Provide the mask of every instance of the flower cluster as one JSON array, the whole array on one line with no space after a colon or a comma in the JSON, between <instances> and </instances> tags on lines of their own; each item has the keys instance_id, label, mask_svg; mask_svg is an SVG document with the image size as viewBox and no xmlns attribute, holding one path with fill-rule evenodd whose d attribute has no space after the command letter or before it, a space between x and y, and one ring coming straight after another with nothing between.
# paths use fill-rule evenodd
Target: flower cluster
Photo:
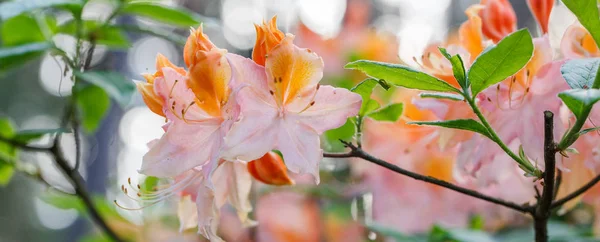
<instances>
[{"instance_id":1,"label":"flower cluster","mask_svg":"<svg viewBox=\"0 0 600 242\"><path fill-rule=\"evenodd\" d=\"M182 229L198 226L199 233L215 242L221 240L216 234L219 208L228 202L235 208L242 222L248 224L253 222L247 217L252 208L248 200L252 177L267 184L280 185L294 184L287 174L288 168L291 172L312 174L315 182L319 182L319 162L322 157L319 137L323 132L343 125L349 117L356 115L361 105L361 96L347 90L319 84L323 74L323 62L320 57L309 49L300 48L293 43L294 36L279 31L275 17L267 23L256 25L257 38L251 60L215 46L203 32L201 27L192 30L185 46L183 56L187 68L177 67L160 54L157 58L156 73L143 75L147 82L138 82L137 86L146 104L154 113L165 117L164 134L161 138L149 143L150 150L144 157L140 173L151 176L175 179L168 187L148 193L137 193L143 201L156 202L173 195L181 195L180 216ZM284 160L278 155L271 150L280 150Z\"/></svg>"},{"instance_id":2,"label":"flower cluster","mask_svg":"<svg viewBox=\"0 0 600 242\"><path fill-rule=\"evenodd\" d=\"M466 119L477 119L468 105L464 102L441 99L419 98L420 91L403 89L395 93L395 101L404 102L404 112L399 122L387 124L377 123L367 120L364 130L364 149L374 155L407 169L522 204L535 201L535 187L539 185L530 177L526 177L516 163L495 143L484 136L467 131L410 125L406 122ZM570 89L561 74L561 66L569 59L600 56L599 51L592 37L582 25L573 18L574 24L564 28L557 27L566 19L555 8L566 8L549 0L528 0L527 3L539 26L539 36L533 39L534 49L533 56L523 69L501 82L479 93L475 98L476 104L500 138L512 150L521 149L534 166L543 170L543 150L544 126L543 111L549 110L554 113L555 137L560 137L576 121L558 97L557 93ZM422 232L435 223L451 226L465 226L470 214L482 213L492 228L501 225L511 214L457 194L403 177L395 177L387 170L358 163L353 167L361 175L373 194L374 220L407 232ZM438 46L444 47L452 55L459 55L467 69L483 51L517 30L517 19L510 2L506 0L483 0L478 4L472 5L465 12L468 18L458 29L458 38L429 46L420 58L413 58L421 70L458 88L459 84L454 75L451 63L438 51ZM594 133L577 141L573 146L581 152L562 156L557 154L557 166L563 173L563 179L559 191L558 198L565 196L590 180L598 171L600 145L594 142L599 133ZM583 200L600 209L600 203L597 194L592 192ZM587 128L595 127L594 122L600 118L598 109L594 108L586 125ZM563 207L564 212L577 204L576 200ZM402 216L396 216L388 212L393 209L402 211ZM393 133L402 135L389 136Z\"/></svg>"}]
</instances>

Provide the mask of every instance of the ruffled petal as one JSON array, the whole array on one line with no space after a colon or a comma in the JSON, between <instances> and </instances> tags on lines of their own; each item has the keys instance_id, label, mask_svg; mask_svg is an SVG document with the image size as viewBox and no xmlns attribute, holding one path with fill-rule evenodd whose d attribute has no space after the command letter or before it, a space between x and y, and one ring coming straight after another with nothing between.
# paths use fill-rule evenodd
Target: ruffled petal
<instances>
[{"instance_id":1,"label":"ruffled petal","mask_svg":"<svg viewBox=\"0 0 600 242\"><path fill-rule=\"evenodd\" d=\"M217 235L217 231L219 220L219 211L215 203L214 192L209 188L205 186L200 186L196 200L197 211L198 217L198 233L208 239L212 242L219 242L224 241Z\"/></svg>"},{"instance_id":2,"label":"ruffled petal","mask_svg":"<svg viewBox=\"0 0 600 242\"><path fill-rule=\"evenodd\" d=\"M190 195L184 195L180 200L178 204L178 208L177 213L179 220L180 224L179 231L182 232L185 230L198 227L198 219L197 206L192 200Z\"/></svg>"},{"instance_id":3,"label":"ruffled petal","mask_svg":"<svg viewBox=\"0 0 600 242\"><path fill-rule=\"evenodd\" d=\"M313 176L317 185L320 181L319 174L319 162L322 158L322 150L320 147L320 142L318 133L310 127L298 122L302 122L291 118L281 120L281 125L277 137L277 147L283 155L284 161L289 170L296 173L307 173Z\"/></svg>"},{"instance_id":4,"label":"ruffled petal","mask_svg":"<svg viewBox=\"0 0 600 242\"><path fill-rule=\"evenodd\" d=\"M227 200L237 211L238 217L242 223L248 225L252 224L251 220L248 217L248 213L252 211L252 206L249 199L250 190L251 190L252 181L251 177L246 168L245 164L238 162L224 162L215 171L212 177L212 181L215 186L215 201L217 208L222 207Z\"/></svg>"}]
</instances>

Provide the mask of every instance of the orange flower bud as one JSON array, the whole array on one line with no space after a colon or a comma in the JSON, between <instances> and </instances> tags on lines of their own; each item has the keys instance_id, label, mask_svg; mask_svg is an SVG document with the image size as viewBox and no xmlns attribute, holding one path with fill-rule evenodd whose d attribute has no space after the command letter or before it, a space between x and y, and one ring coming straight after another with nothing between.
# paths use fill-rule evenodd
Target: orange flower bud
<instances>
[{"instance_id":1,"label":"orange flower bud","mask_svg":"<svg viewBox=\"0 0 600 242\"><path fill-rule=\"evenodd\" d=\"M255 179L260 181L266 184L279 186L284 185L291 185L295 182L289 177L287 173L287 169L281 157L277 154L273 152L269 152L262 157L256 160L249 162L247 166L249 172Z\"/></svg>"},{"instance_id":2,"label":"orange flower bud","mask_svg":"<svg viewBox=\"0 0 600 242\"><path fill-rule=\"evenodd\" d=\"M530 9L539 25L541 29L543 34L547 33L548 31L548 26L550 14L554 4L555 0L527 0L527 3Z\"/></svg>"},{"instance_id":3,"label":"orange flower bud","mask_svg":"<svg viewBox=\"0 0 600 242\"><path fill-rule=\"evenodd\" d=\"M196 30L191 29L190 34L184 47L184 55L183 55L186 66L190 66L196 62L197 51L209 51L213 48L215 48L215 46L209 39L207 35L203 33L203 28L201 24Z\"/></svg>"},{"instance_id":4,"label":"orange flower bud","mask_svg":"<svg viewBox=\"0 0 600 242\"><path fill-rule=\"evenodd\" d=\"M495 43L516 30L516 15L512 6L508 0L482 0L481 3L484 7L479 13L482 20L482 31L485 36L490 39Z\"/></svg>"},{"instance_id":5,"label":"orange flower bud","mask_svg":"<svg viewBox=\"0 0 600 242\"><path fill-rule=\"evenodd\" d=\"M138 90L141 94L144 101L151 111L159 115L164 116L163 109L163 101L154 91L154 82L156 78L163 78L163 73L162 68L167 67L173 68L173 69L182 75L187 75L185 69L178 67L172 63L162 54L158 54L156 60L156 72L153 74L142 74L145 79L146 79L146 83L141 82L137 82L136 86Z\"/></svg>"},{"instance_id":6,"label":"orange flower bud","mask_svg":"<svg viewBox=\"0 0 600 242\"><path fill-rule=\"evenodd\" d=\"M262 25L255 25L257 35L256 37L256 41L252 55L252 59L258 64L264 66L266 58L270 51L272 49L280 43L285 36L285 34L277 28L276 20L277 20L275 15L268 23L263 22Z\"/></svg>"}]
</instances>

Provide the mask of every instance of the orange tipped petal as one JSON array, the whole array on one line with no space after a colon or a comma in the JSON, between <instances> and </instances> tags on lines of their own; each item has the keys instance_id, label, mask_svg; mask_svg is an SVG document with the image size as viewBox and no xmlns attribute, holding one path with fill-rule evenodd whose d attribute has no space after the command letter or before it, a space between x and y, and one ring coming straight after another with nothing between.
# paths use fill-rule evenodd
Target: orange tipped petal
<instances>
[{"instance_id":1,"label":"orange tipped petal","mask_svg":"<svg viewBox=\"0 0 600 242\"><path fill-rule=\"evenodd\" d=\"M459 29L459 40L461 44L469 53L472 61L482 52L484 48L483 43L482 23L479 14L480 10L484 7L481 5L473 5L466 10L465 13L468 17L468 20L461 25Z\"/></svg>"},{"instance_id":2,"label":"orange tipped petal","mask_svg":"<svg viewBox=\"0 0 600 242\"><path fill-rule=\"evenodd\" d=\"M227 101L228 94L229 90L227 86L231 77L231 69L225 57L226 51L218 48L214 48L209 52L199 51L195 57L196 61L190 68L189 72L188 85L194 93L197 99L196 104L206 112L213 116L221 116L220 109Z\"/></svg>"},{"instance_id":3,"label":"orange tipped petal","mask_svg":"<svg viewBox=\"0 0 600 242\"><path fill-rule=\"evenodd\" d=\"M527 0L527 3L529 7L540 27L542 31L542 35L548 32L548 26L550 14L552 9L554 5L555 0Z\"/></svg>"},{"instance_id":4,"label":"orange tipped petal","mask_svg":"<svg viewBox=\"0 0 600 242\"><path fill-rule=\"evenodd\" d=\"M255 45L252 55L252 59L258 64L264 66L267 57L270 51L282 41L285 36L285 34L277 28L276 19L276 15L267 23L264 22L260 25L255 25L255 27L257 34Z\"/></svg>"},{"instance_id":5,"label":"orange tipped petal","mask_svg":"<svg viewBox=\"0 0 600 242\"><path fill-rule=\"evenodd\" d=\"M184 61L188 67L192 65L195 60L198 51L209 51L216 47L209 39L207 35L203 33L203 28L201 24L196 30L192 29L187 41L184 47Z\"/></svg>"},{"instance_id":6,"label":"orange tipped petal","mask_svg":"<svg viewBox=\"0 0 600 242\"><path fill-rule=\"evenodd\" d=\"M249 162L247 166L249 172L255 179L260 181L266 184L279 186L286 185L291 185L295 182L289 177L287 173L287 169L281 157L277 154L273 152L269 152L262 157L256 160Z\"/></svg>"},{"instance_id":7,"label":"orange tipped petal","mask_svg":"<svg viewBox=\"0 0 600 242\"><path fill-rule=\"evenodd\" d=\"M151 111L159 115L164 116L166 115L163 112L163 102L161 98L157 95L156 95L154 91L153 84L150 83L136 82L136 86L138 90L141 94L144 101Z\"/></svg>"},{"instance_id":8,"label":"orange tipped petal","mask_svg":"<svg viewBox=\"0 0 600 242\"><path fill-rule=\"evenodd\" d=\"M516 30L516 15L512 6L508 0L484 0L480 3L484 5L484 7L479 13L482 20L482 31L485 36L490 39L495 43Z\"/></svg>"},{"instance_id":9,"label":"orange tipped petal","mask_svg":"<svg viewBox=\"0 0 600 242\"><path fill-rule=\"evenodd\" d=\"M187 74L185 70L185 69L178 67L168 60L168 58L163 55L159 53L158 55L157 53L156 64L156 73L153 75L156 77L163 76L162 70L164 67L168 67L172 68L180 74L182 75L186 75Z\"/></svg>"}]
</instances>

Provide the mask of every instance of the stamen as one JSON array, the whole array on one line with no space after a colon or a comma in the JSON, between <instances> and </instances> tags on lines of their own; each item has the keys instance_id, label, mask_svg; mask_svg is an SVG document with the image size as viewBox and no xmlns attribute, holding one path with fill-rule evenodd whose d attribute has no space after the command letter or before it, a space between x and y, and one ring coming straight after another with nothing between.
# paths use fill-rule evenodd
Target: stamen
<instances>
[{"instance_id":1,"label":"stamen","mask_svg":"<svg viewBox=\"0 0 600 242\"><path fill-rule=\"evenodd\" d=\"M271 90L269 90L270 94L273 95L274 95L274 92Z\"/></svg>"},{"instance_id":2,"label":"stamen","mask_svg":"<svg viewBox=\"0 0 600 242\"><path fill-rule=\"evenodd\" d=\"M174 90L175 86L178 82L178 80L175 80L172 86L169 94L169 98L172 98L173 90Z\"/></svg>"}]
</instances>

